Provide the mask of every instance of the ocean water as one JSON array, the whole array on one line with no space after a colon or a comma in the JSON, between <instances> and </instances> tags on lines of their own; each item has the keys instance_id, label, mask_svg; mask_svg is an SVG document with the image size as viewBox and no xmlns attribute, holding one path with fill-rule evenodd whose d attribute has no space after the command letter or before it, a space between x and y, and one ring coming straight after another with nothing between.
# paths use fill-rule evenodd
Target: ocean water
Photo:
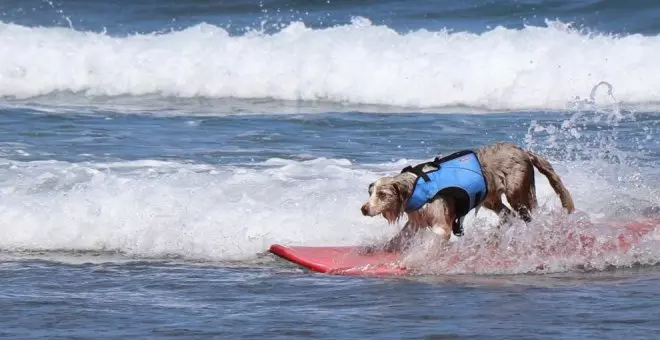
<instances>
[{"instance_id":1,"label":"ocean water","mask_svg":"<svg viewBox=\"0 0 660 340\"><path fill-rule=\"evenodd\" d=\"M660 331L660 232L647 233L630 248L585 248L566 237L570 232L593 236L598 246L618 239L613 228L575 228L544 177L536 173L537 194L541 206L532 223L507 225L497 231L498 217L484 209L467 217L464 235L439 252L422 248L406 258L417 274L405 277L339 277L310 273L265 252L272 243L300 245L368 245L388 239L402 226L362 216L359 208L373 179L435 156L500 141L514 142L549 159L569 189L582 216L596 222L638 220L646 207L660 206L660 65L660 5L652 1L426 1L249 1L5 0L0 3L0 236L0 338L78 338L359 339L654 339Z\"/></svg>"}]
</instances>

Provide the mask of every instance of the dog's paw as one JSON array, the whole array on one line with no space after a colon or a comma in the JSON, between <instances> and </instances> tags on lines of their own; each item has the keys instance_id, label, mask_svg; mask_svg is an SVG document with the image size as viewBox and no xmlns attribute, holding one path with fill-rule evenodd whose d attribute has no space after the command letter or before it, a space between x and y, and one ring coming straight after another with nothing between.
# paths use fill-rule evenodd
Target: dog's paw
<instances>
[{"instance_id":1,"label":"dog's paw","mask_svg":"<svg viewBox=\"0 0 660 340\"><path fill-rule=\"evenodd\" d=\"M403 251L405 249L407 249L407 247L403 247L402 245L398 244L387 244L381 248L381 252L388 253L399 253Z\"/></svg>"},{"instance_id":2,"label":"dog's paw","mask_svg":"<svg viewBox=\"0 0 660 340\"><path fill-rule=\"evenodd\" d=\"M659 217L660 215L660 207L656 206L650 206L652 207L648 207L642 210L642 214L643 216L648 218Z\"/></svg>"},{"instance_id":3,"label":"dog's paw","mask_svg":"<svg viewBox=\"0 0 660 340\"><path fill-rule=\"evenodd\" d=\"M362 255L366 255L373 254L379 251L380 247L378 247L374 245L369 245L371 246L364 246L359 248L358 252Z\"/></svg>"}]
</instances>

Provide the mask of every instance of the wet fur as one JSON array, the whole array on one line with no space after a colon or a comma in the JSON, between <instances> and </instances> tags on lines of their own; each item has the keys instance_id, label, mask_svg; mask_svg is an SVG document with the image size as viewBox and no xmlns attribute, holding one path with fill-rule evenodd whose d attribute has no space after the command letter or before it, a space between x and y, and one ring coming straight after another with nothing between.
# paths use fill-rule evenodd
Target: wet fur
<instances>
[{"instance_id":1,"label":"wet fur","mask_svg":"<svg viewBox=\"0 0 660 340\"><path fill-rule=\"evenodd\" d=\"M506 143L496 143L476 150L488 188L488 193L481 206L488 208L503 217L517 216L525 221L530 221L532 212L538 207L535 189L534 174L534 167L547 177L553 189L560 198L563 207L571 214L575 209L571 195L549 162L533 152L524 150L514 145ZM405 212L406 203L412 192L416 178L413 173L406 172L390 177L382 177L369 186L369 200L362 205L361 210L364 216L375 216L380 214L390 223L396 223L405 213L409 219L403 229L385 245L385 250L396 251L404 247L418 229L429 227L444 241L448 241L452 231L452 221L456 218L455 203L451 197L437 196L417 211ZM503 194L513 210L508 208L500 199ZM424 171L433 170L434 166L425 166Z\"/></svg>"}]
</instances>

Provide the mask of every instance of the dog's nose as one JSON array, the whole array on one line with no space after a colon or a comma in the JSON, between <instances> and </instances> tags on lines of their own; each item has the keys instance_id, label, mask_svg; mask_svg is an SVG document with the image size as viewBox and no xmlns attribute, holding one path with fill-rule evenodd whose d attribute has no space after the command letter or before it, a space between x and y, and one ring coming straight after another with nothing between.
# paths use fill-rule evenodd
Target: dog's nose
<instances>
[{"instance_id":1,"label":"dog's nose","mask_svg":"<svg viewBox=\"0 0 660 340\"><path fill-rule=\"evenodd\" d=\"M368 213L368 208L366 204L361 206L361 210L362 214L366 216Z\"/></svg>"}]
</instances>

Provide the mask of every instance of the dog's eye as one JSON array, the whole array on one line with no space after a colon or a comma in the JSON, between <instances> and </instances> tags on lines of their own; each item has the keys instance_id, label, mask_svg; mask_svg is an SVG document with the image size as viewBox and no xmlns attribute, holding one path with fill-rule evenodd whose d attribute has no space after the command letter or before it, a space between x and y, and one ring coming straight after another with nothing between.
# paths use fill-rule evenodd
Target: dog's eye
<instances>
[{"instance_id":1,"label":"dog's eye","mask_svg":"<svg viewBox=\"0 0 660 340\"><path fill-rule=\"evenodd\" d=\"M385 192L379 191L378 193L377 191L377 196L379 199L383 199L387 197L387 194Z\"/></svg>"}]
</instances>

